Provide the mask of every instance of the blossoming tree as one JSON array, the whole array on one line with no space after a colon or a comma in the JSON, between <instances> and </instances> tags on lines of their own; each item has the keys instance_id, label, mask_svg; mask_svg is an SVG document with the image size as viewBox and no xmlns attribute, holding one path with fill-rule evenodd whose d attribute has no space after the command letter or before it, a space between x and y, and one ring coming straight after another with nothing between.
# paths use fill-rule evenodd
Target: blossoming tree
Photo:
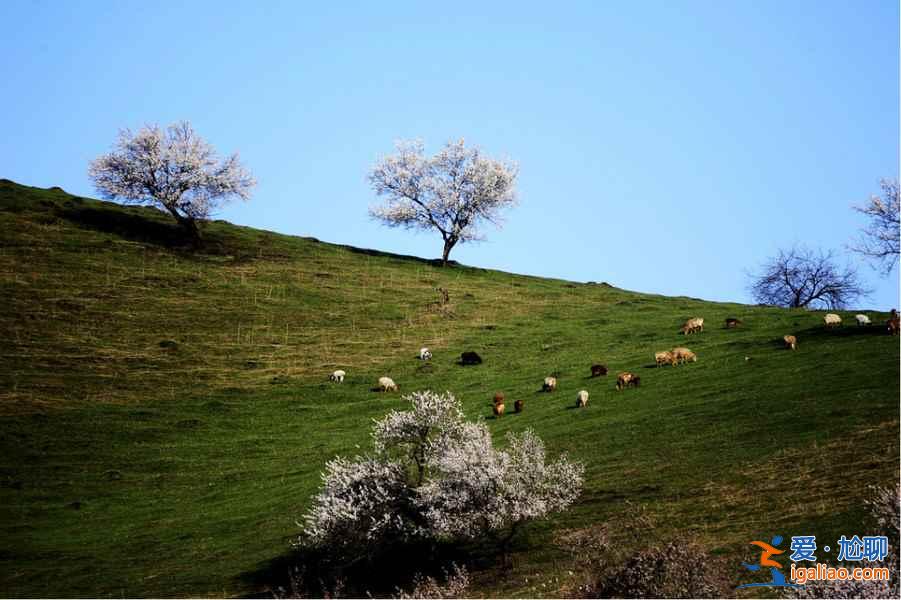
<instances>
[{"instance_id":1,"label":"blossoming tree","mask_svg":"<svg viewBox=\"0 0 901 600\"><path fill-rule=\"evenodd\" d=\"M436 230L441 234L443 241L442 263L446 265L451 251L457 244L482 239L478 226L485 221L500 227L500 212L516 203L515 186L518 170L516 165L484 157L478 148L466 148L463 140L447 143L444 148L433 157L425 157L422 142L401 141L396 146L397 153L380 160L369 174L369 180L377 195L387 197L384 205L370 207L370 216L391 227L404 227L409 229Z\"/></svg>"},{"instance_id":2,"label":"blossoming tree","mask_svg":"<svg viewBox=\"0 0 901 600\"><path fill-rule=\"evenodd\" d=\"M460 403L451 393L439 394L424 390L405 397L412 405L412 411L393 411L373 426L374 451L369 455L349 459L338 457L327 463L322 486L306 515L303 541L353 555L367 555L384 545L418 539L477 539L486 535L506 545L520 524L566 508L580 495L585 467L562 456L553 462L548 461L543 443L534 433L508 434L507 449L494 449L489 429L484 425L465 421Z\"/></svg>"},{"instance_id":3,"label":"blossoming tree","mask_svg":"<svg viewBox=\"0 0 901 600\"><path fill-rule=\"evenodd\" d=\"M146 126L135 133L127 129L121 131L113 152L101 156L91 162L88 171L98 190L107 198L154 205L170 213L182 227L196 246L200 241L198 222L207 219L213 210L231 198L249 199L251 191L257 182L239 161L236 153L219 162L214 148L198 136L188 122L179 122L168 127L165 131L155 125Z\"/></svg>"}]
</instances>

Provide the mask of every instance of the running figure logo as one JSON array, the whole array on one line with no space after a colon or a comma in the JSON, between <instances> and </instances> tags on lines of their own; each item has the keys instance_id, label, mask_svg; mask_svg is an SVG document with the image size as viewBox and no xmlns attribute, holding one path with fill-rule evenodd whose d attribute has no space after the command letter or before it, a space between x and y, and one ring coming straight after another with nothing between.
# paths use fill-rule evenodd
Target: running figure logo
<instances>
[{"instance_id":1,"label":"running figure logo","mask_svg":"<svg viewBox=\"0 0 901 600\"><path fill-rule=\"evenodd\" d=\"M755 572L759 570L763 567L769 567L772 579L768 582L764 583L753 583L740 585L736 589L748 587L800 587L802 586L786 582L785 577L781 571L782 565L771 557L785 552L777 547L783 540L782 536L777 535L772 538L771 543L753 540L750 544L760 547L762 550L758 564L741 563L749 571Z\"/></svg>"}]
</instances>

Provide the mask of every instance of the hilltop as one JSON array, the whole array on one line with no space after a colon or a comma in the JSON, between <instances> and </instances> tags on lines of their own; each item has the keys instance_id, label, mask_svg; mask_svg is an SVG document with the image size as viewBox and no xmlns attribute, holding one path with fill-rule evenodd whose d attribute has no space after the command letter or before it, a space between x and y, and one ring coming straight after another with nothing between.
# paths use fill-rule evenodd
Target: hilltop
<instances>
[{"instance_id":1,"label":"hilltop","mask_svg":"<svg viewBox=\"0 0 901 600\"><path fill-rule=\"evenodd\" d=\"M552 455L564 451L586 464L586 487L572 511L528 528L507 566L487 565L473 574L476 594L538 596L572 593L570 557L553 543L554 531L613 524L638 506L654 521L657 536L694 540L738 565L750 552L748 541L770 535L871 533L862 503L873 486L899 480L899 343L880 326L888 315L871 311L872 328L857 328L847 311L843 329L824 331L821 312L761 307L637 293L608 286L525 276L459 265L444 269L430 261L288 236L215 221L205 229L206 245L199 254L181 246L177 226L155 209L113 204L0 180L0 440L2 566L0 593L5 596L189 596L254 594L265 589L258 575L286 553L326 460L366 445L371 421L404 404L398 395L372 393L377 377L390 374L405 392L421 389L450 390L462 399L469 419L485 419L495 435L531 428L545 440ZM653 352L679 345L691 347L700 361L683 367L654 369ZM497 390L527 401L524 413L491 420L490 397ZM616 371L640 371L641 388L615 392ZM677 334L682 321L695 315L706 318L706 330L687 338ZM477 350L486 362L470 369L455 364L463 350ZM560 391L541 395L541 380L558 372ZM612 375L589 380L590 363L605 362ZM587 410L571 410L580 388L592 394ZM785 351L778 341L789 332L799 337L798 351ZM337 367L349 373L342 386L325 381ZM432 348L434 360L425 364L416 359L420 346ZM726 316L744 320L737 330L721 328ZM445 304L437 288L449 290Z\"/></svg>"}]
</instances>

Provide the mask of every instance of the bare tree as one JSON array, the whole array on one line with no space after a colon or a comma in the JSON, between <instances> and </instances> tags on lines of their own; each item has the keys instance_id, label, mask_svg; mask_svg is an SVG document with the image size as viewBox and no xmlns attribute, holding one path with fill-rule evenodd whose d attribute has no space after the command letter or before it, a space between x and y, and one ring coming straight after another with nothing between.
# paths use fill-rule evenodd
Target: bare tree
<instances>
[{"instance_id":1,"label":"bare tree","mask_svg":"<svg viewBox=\"0 0 901 600\"><path fill-rule=\"evenodd\" d=\"M832 251L816 251L797 246L787 250L780 250L777 256L764 263L759 274L751 274L750 293L757 302L794 308L807 307L841 308L856 300L869 294L869 290L863 287L854 268L850 266L840 267L836 264Z\"/></svg>"},{"instance_id":2,"label":"bare tree","mask_svg":"<svg viewBox=\"0 0 901 600\"><path fill-rule=\"evenodd\" d=\"M247 200L256 182L252 176L240 163L236 153L219 163L214 148L196 134L188 122L181 122L169 126L164 132L158 125L149 125L134 133L127 129L120 131L113 152L99 157L90 163L88 172L100 192L109 199L122 199L128 202L154 205L169 212L183 228L194 244L199 245L201 239L198 222L207 219L213 210L233 197Z\"/></svg>"},{"instance_id":3,"label":"bare tree","mask_svg":"<svg viewBox=\"0 0 901 600\"><path fill-rule=\"evenodd\" d=\"M872 195L866 206L853 206L854 210L869 217L869 224L861 230L862 235L848 248L870 259L871 263L887 277L899 260L899 239L901 239L901 220L899 220L899 183L897 179L881 179L880 184L882 196Z\"/></svg>"},{"instance_id":4,"label":"bare tree","mask_svg":"<svg viewBox=\"0 0 901 600\"><path fill-rule=\"evenodd\" d=\"M444 148L431 158L423 156L423 142L400 142L396 145L397 153L380 160L369 174L369 180L377 195L388 197L384 205L370 207L370 216L391 227L401 226L408 229L437 230L444 241L442 261L445 266L451 251L457 244L482 239L478 229L480 222L486 221L500 227L500 211L515 204L515 183L518 172L515 165L483 157L479 149L467 149L462 141L446 143Z\"/></svg>"}]
</instances>

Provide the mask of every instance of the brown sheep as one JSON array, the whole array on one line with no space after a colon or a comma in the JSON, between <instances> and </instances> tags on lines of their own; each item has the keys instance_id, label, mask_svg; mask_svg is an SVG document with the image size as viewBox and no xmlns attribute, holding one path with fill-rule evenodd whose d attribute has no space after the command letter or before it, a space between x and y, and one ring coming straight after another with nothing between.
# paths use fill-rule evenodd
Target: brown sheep
<instances>
[{"instance_id":1,"label":"brown sheep","mask_svg":"<svg viewBox=\"0 0 901 600\"><path fill-rule=\"evenodd\" d=\"M673 359L673 364L675 365L680 363L691 362L697 362L697 357L692 351L687 348L681 347L672 349Z\"/></svg>"},{"instance_id":2,"label":"brown sheep","mask_svg":"<svg viewBox=\"0 0 901 600\"><path fill-rule=\"evenodd\" d=\"M617 390L621 390L631 385L636 386L639 384L635 382L640 380L640 378L630 372L623 372L618 374L616 388Z\"/></svg>"},{"instance_id":3,"label":"brown sheep","mask_svg":"<svg viewBox=\"0 0 901 600\"><path fill-rule=\"evenodd\" d=\"M703 326L704 318L692 318L687 320L680 330L684 335L703 331Z\"/></svg>"},{"instance_id":4,"label":"brown sheep","mask_svg":"<svg viewBox=\"0 0 901 600\"><path fill-rule=\"evenodd\" d=\"M668 351L655 352L655 360L658 367L664 364L674 364L674 357L672 352Z\"/></svg>"},{"instance_id":5,"label":"brown sheep","mask_svg":"<svg viewBox=\"0 0 901 600\"><path fill-rule=\"evenodd\" d=\"M729 329L737 327L742 324L742 320L735 318L725 318L725 328Z\"/></svg>"},{"instance_id":6,"label":"brown sheep","mask_svg":"<svg viewBox=\"0 0 901 600\"><path fill-rule=\"evenodd\" d=\"M795 350L797 345L797 338L793 335L786 335L782 338L787 349Z\"/></svg>"},{"instance_id":7,"label":"brown sheep","mask_svg":"<svg viewBox=\"0 0 901 600\"><path fill-rule=\"evenodd\" d=\"M890 335L897 335L901 329L901 321L897 316L886 321L887 330Z\"/></svg>"},{"instance_id":8,"label":"brown sheep","mask_svg":"<svg viewBox=\"0 0 901 600\"><path fill-rule=\"evenodd\" d=\"M493 399L493 403L496 404L503 404L505 400L505 396L503 392L496 392Z\"/></svg>"},{"instance_id":9,"label":"brown sheep","mask_svg":"<svg viewBox=\"0 0 901 600\"><path fill-rule=\"evenodd\" d=\"M517 399L514 404L515 412L520 414L523 410L524 406L524 401L521 399Z\"/></svg>"},{"instance_id":10,"label":"brown sheep","mask_svg":"<svg viewBox=\"0 0 901 600\"><path fill-rule=\"evenodd\" d=\"M607 366L600 364L596 364L591 366L591 377L606 376L608 372Z\"/></svg>"},{"instance_id":11,"label":"brown sheep","mask_svg":"<svg viewBox=\"0 0 901 600\"><path fill-rule=\"evenodd\" d=\"M495 403L493 407L493 414L498 418L504 415L505 406L503 402L499 403Z\"/></svg>"}]
</instances>

